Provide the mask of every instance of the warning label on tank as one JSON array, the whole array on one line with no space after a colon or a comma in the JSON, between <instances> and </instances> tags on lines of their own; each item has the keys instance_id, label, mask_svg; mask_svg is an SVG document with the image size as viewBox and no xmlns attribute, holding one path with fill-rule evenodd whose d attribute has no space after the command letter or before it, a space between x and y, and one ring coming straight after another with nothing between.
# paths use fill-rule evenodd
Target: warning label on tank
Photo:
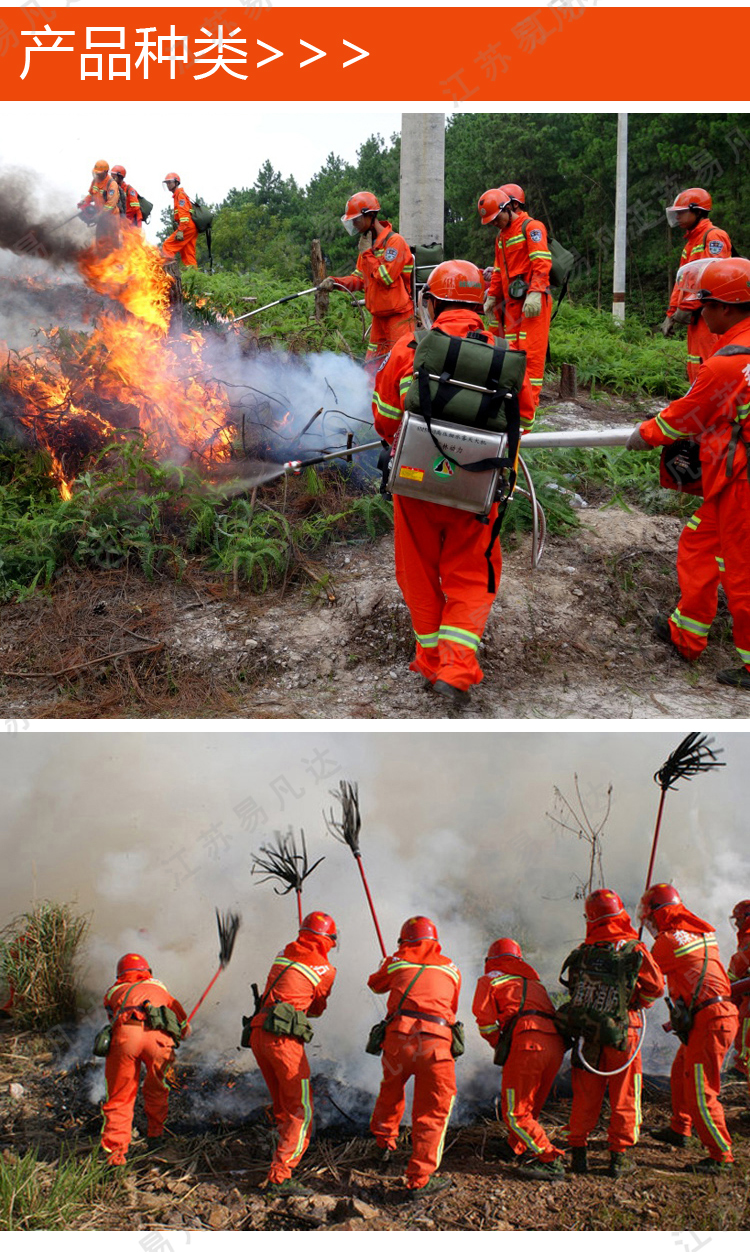
<instances>
[{"instance_id":1,"label":"warning label on tank","mask_svg":"<svg viewBox=\"0 0 750 1252\"><path fill-rule=\"evenodd\" d=\"M399 477L422 482L424 476L424 470L407 466L401 466L399 469Z\"/></svg>"},{"instance_id":2,"label":"warning label on tank","mask_svg":"<svg viewBox=\"0 0 750 1252\"><path fill-rule=\"evenodd\" d=\"M453 464L448 458L440 457L435 462L433 466L433 471L437 477L448 477L453 476L454 472Z\"/></svg>"}]
</instances>

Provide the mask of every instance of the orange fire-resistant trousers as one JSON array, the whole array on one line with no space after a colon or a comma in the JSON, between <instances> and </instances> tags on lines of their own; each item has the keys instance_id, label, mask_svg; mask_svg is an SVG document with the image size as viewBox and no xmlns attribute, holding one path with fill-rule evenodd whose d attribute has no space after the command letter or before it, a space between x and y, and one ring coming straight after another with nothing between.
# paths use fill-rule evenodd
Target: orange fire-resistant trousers
<instances>
[{"instance_id":1,"label":"orange fire-resistant trousers","mask_svg":"<svg viewBox=\"0 0 750 1252\"><path fill-rule=\"evenodd\" d=\"M306 1151L310 1141L313 1107L310 1085L310 1069L303 1043L291 1037L274 1035L260 1027L254 1027L251 1033L251 1047L271 1096L278 1133L278 1141L268 1176L268 1182L279 1183L287 1179Z\"/></svg>"},{"instance_id":2,"label":"orange fire-resistant trousers","mask_svg":"<svg viewBox=\"0 0 750 1252\"><path fill-rule=\"evenodd\" d=\"M464 691L484 677L475 655L496 593L488 593L488 563L484 555L497 511L497 505L492 506L489 525L482 525L474 514L446 506L394 495L394 532L396 577L409 610L416 639L416 656L410 667L433 682L440 679ZM500 583L502 556L498 540L494 545L491 558L497 587Z\"/></svg>"},{"instance_id":3,"label":"orange fire-resistant trousers","mask_svg":"<svg viewBox=\"0 0 750 1252\"><path fill-rule=\"evenodd\" d=\"M144 1029L140 1023L118 1023L114 1028L110 1050L105 1063L106 1097L102 1107L104 1122L101 1144L113 1164L123 1164L130 1143L135 1102L138 1090L141 1066L145 1066L146 1074L143 1087L143 1097L147 1120L147 1136L156 1138L162 1134L168 1111L168 1088L164 1079L165 1071L174 1058L173 1040L164 1032Z\"/></svg>"},{"instance_id":4,"label":"orange fire-resistant trousers","mask_svg":"<svg viewBox=\"0 0 750 1252\"><path fill-rule=\"evenodd\" d=\"M163 254L171 260L176 256L180 255L183 265L197 267L196 248L196 242L198 233L196 227L191 223L192 227L182 226L184 237L182 241L176 239L177 231L173 232L162 244Z\"/></svg>"},{"instance_id":5,"label":"orange fire-resistant trousers","mask_svg":"<svg viewBox=\"0 0 750 1252\"><path fill-rule=\"evenodd\" d=\"M509 1130L508 1141L515 1154L528 1150L544 1161L550 1161L563 1154L552 1145L538 1119L563 1059L565 1050L563 1038L535 1030L516 1033L509 1056L502 1070L501 1103L502 1117Z\"/></svg>"},{"instance_id":6,"label":"orange fire-resistant trousers","mask_svg":"<svg viewBox=\"0 0 750 1252\"><path fill-rule=\"evenodd\" d=\"M686 1045L680 1045L671 1069L672 1127L678 1134L689 1135L693 1126L711 1158L721 1161L733 1161L732 1142L727 1129L723 1108L719 1098L721 1065L737 1031L738 1015L736 1007L726 1002L708 1006L697 1013Z\"/></svg>"},{"instance_id":7,"label":"orange fire-resistant trousers","mask_svg":"<svg viewBox=\"0 0 750 1252\"><path fill-rule=\"evenodd\" d=\"M534 410L538 407L540 391L542 387L552 311L552 299L550 295L542 294L542 312L535 318L522 317L523 300L507 299L502 316L504 336L508 339L511 348L525 351L527 355L526 376L532 391Z\"/></svg>"},{"instance_id":8,"label":"orange fire-resistant trousers","mask_svg":"<svg viewBox=\"0 0 750 1252\"><path fill-rule=\"evenodd\" d=\"M455 1064L450 1052L450 1040L420 1032L408 1034L387 1030L382 1055L383 1077L369 1126L380 1147L387 1148L395 1146L405 1107L405 1086L410 1078L414 1078L412 1117L412 1155L406 1170L407 1188L420 1189L440 1165L448 1123L456 1094Z\"/></svg>"},{"instance_id":9,"label":"orange fire-resistant trousers","mask_svg":"<svg viewBox=\"0 0 750 1252\"><path fill-rule=\"evenodd\" d=\"M571 1070L573 1096L569 1124L568 1142L572 1148L585 1146L589 1136L597 1123L605 1094L609 1094L610 1116L608 1132L608 1145L611 1152L621 1152L633 1146L638 1140L642 1118L641 1108L642 1072L641 1053L623 1072L602 1078L574 1065ZM596 1070L613 1071L620 1068L636 1047L639 1034L638 1030L630 1029L628 1053L609 1047L602 1048Z\"/></svg>"},{"instance_id":10,"label":"orange fire-resistant trousers","mask_svg":"<svg viewBox=\"0 0 750 1252\"><path fill-rule=\"evenodd\" d=\"M733 622L734 644L744 665L750 669L750 484L744 475L731 481L717 496L702 504L693 518L699 518L697 527L691 531L689 522L683 531L678 548L678 573L681 595L679 603L670 620L672 639L683 654L692 659L698 656L705 646L709 629L716 611L718 581L722 581Z\"/></svg>"},{"instance_id":11,"label":"orange fire-resistant trousers","mask_svg":"<svg viewBox=\"0 0 750 1252\"><path fill-rule=\"evenodd\" d=\"M373 314L365 360L365 369L369 376L373 379L384 359L398 340L408 333L413 333L415 329L415 322L412 310L408 307L407 311L386 317Z\"/></svg>"}]
</instances>

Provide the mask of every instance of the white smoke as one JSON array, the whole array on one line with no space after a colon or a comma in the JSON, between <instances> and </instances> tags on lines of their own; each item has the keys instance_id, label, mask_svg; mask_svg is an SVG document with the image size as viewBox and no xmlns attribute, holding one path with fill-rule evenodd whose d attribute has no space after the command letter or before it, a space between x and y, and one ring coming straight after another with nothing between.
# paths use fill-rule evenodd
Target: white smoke
<instances>
[{"instance_id":1,"label":"white smoke","mask_svg":"<svg viewBox=\"0 0 750 1252\"><path fill-rule=\"evenodd\" d=\"M250 876L251 856L275 830L304 829L311 858L326 856L305 887L303 906L332 912L341 935L336 986L310 1049L312 1068L352 1086L352 1099L377 1091L380 1065L363 1051L369 1027L383 1014L383 1002L366 989L367 976L379 965L380 954L354 860L349 850L326 835L321 813L333 805L329 792L344 778L358 781L363 822L362 853L387 947L392 952L402 920L416 912L433 916L444 950L463 970L460 1016L467 1025L468 1048L459 1068L459 1090L492 1097L498 1081L489 1050L476 1034L470 1004L488 943L503 934L516 936L552 991L564 958L585 934L581 902L573 899L577 881L587 876L588 848L549 822L555 784L571 796L574 771L593 816L600 814L609 781L615 786L604 842L605 877L634 917L644 882L659 793L651 777L678 743L677 733L338 733L319 731L7 734L0 736L0 785L4 794L2 912L6 920L40 898L68 901L93 914L84 981L93 1003L100 1002L122 952L139 950L189 1011L219 963L213 908L235 909L244 915L234 957L195 1020L196 1032L179 1055L251 1071L252 1056L237 1053L241 1016L251 1010L250 982L263 983L274 954L297 933L296 902ZM734 950L734 935L727 919L736 900L750 894L750 857L741 815L747 810L748 739L721 732L727 767L681 784L667 798L654 879L674 881L689 907L717 926L724 963ZM659 1027L666 1010L658 1004L650 1015L645 1067L666 1072L673 1054ZM91 1009L91 1029L102 1021L101 1010Z\"/></svg>"}]
</instances>

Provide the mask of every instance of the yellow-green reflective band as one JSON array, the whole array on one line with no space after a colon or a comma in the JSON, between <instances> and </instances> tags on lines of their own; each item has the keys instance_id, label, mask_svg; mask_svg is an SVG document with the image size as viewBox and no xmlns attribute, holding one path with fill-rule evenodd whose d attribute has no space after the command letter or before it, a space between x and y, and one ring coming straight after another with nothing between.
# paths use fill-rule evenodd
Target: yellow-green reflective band
<instances>
[{"instance_id":1,"label":"yellow-green reflective band","mask_svg":"<svg viewBox=\"0 0 750 1252\"><path fill-rule=\"evenodd\" d=\"M439 641L439 632L435 632L427 635L422 635L415 631L415 637L423 648L437 648Z\"/></svg>"},{"instance_id":2,"label":"yellow-green reflective band","mask_svg":"<svg viewBox=\"0 0 750 1252\"><path fill-rule=\"evenodd\" d=\"M689 432L684 432L670 426L660 412L655 419L660 430L664 433L674 438L689 438Z\"/></svg>"},{"instance_id":3,"label":"yellow-green reflective band","mask_svg":"<svg viewBox=\"0 0 750 1252\"><path fill-rule=\"evenodd\" d=\"M523 233L509 239L504 242L506 247L512 244L515 244L522 241L524 237Z\"/></svg>"},{"instance_id":4,"label":"yellow-green reflective band","mask_svg":"<svg viewBox=\"0 0 750 1252\"><path fill-rule=\"evenodd\" d=\"M716 938L710 935L703 935L675 949L674 954L675 957L689 954L695 951L703 951L705 942L705 947L717 947L718 945Z\"/></svg>"},{"instance_id":5,"label":"yellow-green reflective band","mask_svg":"<svg viewBox=\"0 0 750 1252\"><path fill-rule=\"evenodd\" d=\"M480 641L480 637L470 632L457 627L445 626L440 627L440 641L457 643L473 651L477 650Z\"/></svg>"},{"instance_id":6,"label":"yellow-green reflective band","mask_svg":"<svg viewBox=\"0 0 750 1252\"><path fill-rule=\"evenodd\" d=\"M396 420L402 419L402 413L400 409L385 403L378 394L374 391L373 400L377 412L382 416Z\"/></svg>"},{"instance_id":7,"label":"yellow-green reflective band","mask_svg":"<svg viewBox=\"0 0 750 1252\"><path fill-rule=\"evenodd\" d=\"M722 557L718 556L715 558L720 572L725 572L725 563Z\"/></svg>"},{"instance_id":8,"label":"yellow-green reflective band","mask_svg":"<svg viewBox=\"0 0 750 1252\"><path fill-rule=\"evenodd\" d=\"M380 265L378 271L383 281L387 285L391 285L393 281L392 277L384 265Z\"/></svg>"},{"instance_id":9,"label":"yellow-green reflective band","mask_svg":"<svg viewBox=\"0 0 750 1252\"><path fill-rule=\"evenodd\" d=\"M688 363L698 364L702 363L702 357L698 355L695 355L688 353L687 358Z\"/></svg>"},{"instance_id":10,"label":"yellow-green reflective band","mask_svg":"<svg viewBox=\"0 0 750 1252\"><path fill-rule=\"evenodd\" d=\"M710 623L704 623L687 617L682 614L676 609L671 615L671 619L675 624L679 628L700 637L706 637L710 629ZM702 941L701 943L696 946L702 946Z\"/></svg>"},{"instance_id":11,"label":"yellow-green reflective band","mask_svg":"<svg viewBox=\"0 0 750 1252\"><path fill-rule=\"evenodd\" d=\"M634 1145L638 1143L642 1121L642 1104L641 1100L642 1092L642 1075L637 1073L634 1077L634 1100L635 1110Z\"/></svg>"},{"instance_id":12,"label":"yellow-green reflective band","mask_svg":"<svg viewBox=\"0 0 750 1252\"><path fill-rule=\"evenodd\" d=\"M731 1145L720 1132L709 1111L706 1096L704 1076L704 1067L700 1064L695 1064L693 1068L694 1072L694 1081L696 1100L701 1117L707 1130L719 1148L724 1152L730 1151Z\"/></svg>"},{"instance_id":13,"label":"yellow-green reflective band","mask_svg":"<svg viewBox=\"0 0 750 1252\"><path fill-rule=\"evenodd\" d=\"M736 649L741 659L745 665L750 665L750 650L742 649L736 646Z\"/></svg>"},{"instance_id":14,"label":"yellow-green reflective band","mask_svg":"<svg viewBox=\"0 0 750 1252\"><path fill-rule=\"evenodd\" d=\"M490 1034L499 1029L499 1024L500 1023L496 1022L489 1025L485 1026L479 1028L479 1034Z\"/></svg>"},{"instance_id":15,"label":"yellow-green reflective band","mask_svg":"<svg viewBox=\"0 0 750 1252\"><path fill-rule=\"evenodd\" d=\"M543 383L543 378L529 378L529 382L531 386L537 385L541 386Z\"/></svg>"},{"instance_id":16,"label":"yellow-green reflective band","mask_svg":"<svg viewBox=\"0 0 750 1252\"><path fill-rule=\"evenodd\" d=\"M540 251L529 252L529 259L534 259L539 258L551 260L551 253L543 250L538 250Z\"/></svg>"},{"instance_id":17,"label":"yellow-green reflective band","mask_svg":"<svg viewBox=\"0 0 750 1252\"><path fill-rule=\"evenodd\" d=\"M454 1095L451 1099L440 1140L438 1146L436 1161L436 1168L438 1168L442 1158L448 1125L456 1097Z\"/></svg>"},{"instance_id":18,"label":"yellow-green reflective band","mask_svg":"<svg viewBox=\"0 0 750 1252\"><path fill-rule=\"evenodd\" d=\"M312 1116L312 1106L310 1096L310 1084L309 1079L301 1079L301 1095L303 1111L303 1119L298 1139L294 1150L287 1163L290 1164L303 1154L308 1127L309 1128Z\"/></svg>"},{"instance_id":19,"label":"yellow-green reflective band","mask_svg":"<svg viewBox=\"0 0 750 1252\"><path fill-rule=\"evenodd\" d=\"M542 1147L536 1143L520 1125L517 1120L515 1114L515 1089L509 1087L506 1092L506 1113L509 1126L518 1137L526 1146L528 1150L538 1155L543 1151Z\"/></svg>"}]
</instances>

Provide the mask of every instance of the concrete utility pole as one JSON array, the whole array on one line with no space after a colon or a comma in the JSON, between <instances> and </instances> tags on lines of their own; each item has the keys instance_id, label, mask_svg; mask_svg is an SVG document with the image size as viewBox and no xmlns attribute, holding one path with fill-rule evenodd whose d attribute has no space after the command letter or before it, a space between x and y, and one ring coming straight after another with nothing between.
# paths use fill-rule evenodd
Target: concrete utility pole
<instances>
[{"instance_id":1,"label":"concrete utility pole","mask_svg":"<svg viewBox=\"0 0 750 1252\"><path fill-rule=\"evenodd\" d=\"M444 240L444 178L445 114L422 113L418 114L402 114L400 173L400 203L399 232L413 248L436 247L442 252Z\"/></svg>"},{"instance_id":2,"label":"concrete utility pole","mask_svg":"<svg viewBox=\"0 0 750 1252\"><path fill-rule=\"evenodd\" d=\"M618 113L615 221L613 292L612 315L616 319L623 323L625 317L627 202L627 137L628 117L627 113Z\"/></svg>"}]
</instances>

